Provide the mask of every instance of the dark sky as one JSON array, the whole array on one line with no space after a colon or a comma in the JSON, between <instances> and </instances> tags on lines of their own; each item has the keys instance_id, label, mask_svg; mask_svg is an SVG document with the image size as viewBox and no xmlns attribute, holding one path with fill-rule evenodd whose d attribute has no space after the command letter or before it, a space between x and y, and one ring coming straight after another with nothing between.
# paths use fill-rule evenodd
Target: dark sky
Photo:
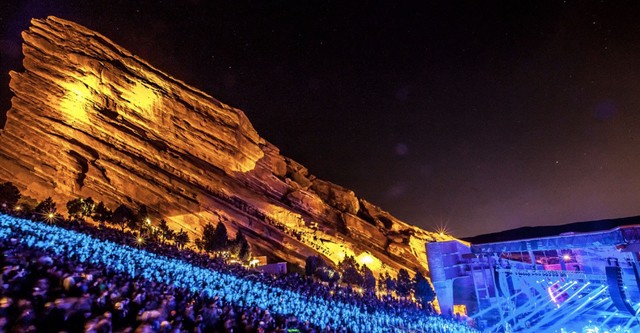
<instances>
[{"instance_id":1,"label":"dark sky","mask_svg":"<svg viewBox=\"0 0 640 333\"><path fill-rule=\"evenodd\" d=\"M546 225L640 214L640 1L528 1L409 2L317 1L195 1L69 0L7 1L0 4L2 86L0 100L3 112L9 108L8 70L21 68L20 32L28 27L30 18L54 15L77 22L103 34L164 71L245 112L261 135L281 149L282 153L304 164L317 176L344 186L407 222L431 230L444 225L455 235L461 237L528 225Z\"/></svg>"}]
</instances>

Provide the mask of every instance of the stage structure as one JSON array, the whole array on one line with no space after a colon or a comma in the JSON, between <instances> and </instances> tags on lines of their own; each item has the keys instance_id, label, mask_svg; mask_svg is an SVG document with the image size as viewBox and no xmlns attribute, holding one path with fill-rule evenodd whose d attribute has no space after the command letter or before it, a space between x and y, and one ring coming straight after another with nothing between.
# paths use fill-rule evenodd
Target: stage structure
<instances>
[{"instance_id":1,"label":"stage structure","mask_svg":"<svg viewBox=\"0 0 640 333\"><path fill-rule=\"evenodd\" d=\"M558 236L470 245L457 241L435 242L426 244L431 277L442 313L446 315L466 315L486 332L640 332L640 322L637 316L640 309L640 277L639 273L640 225L620 227L605 231L582 233L566 233Z\"/></svg>"}]
</instances>

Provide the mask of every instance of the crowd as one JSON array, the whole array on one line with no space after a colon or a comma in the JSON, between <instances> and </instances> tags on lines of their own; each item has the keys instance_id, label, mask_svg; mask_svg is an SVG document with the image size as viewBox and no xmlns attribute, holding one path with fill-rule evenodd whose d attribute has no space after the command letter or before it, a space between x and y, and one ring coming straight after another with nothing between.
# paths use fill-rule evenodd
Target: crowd
<instances>
[{"instance_id":1,"label":"crowd","mask_svg":"<svg viewBox=\"0 0 640 333\"><path fill-rule=\"evenodd\" d=\"M236 266L231 266L194 252L183 252L149 243L150 251L119 244L124 237L108 229L91 229L92 235L41 223L0 215L0 237L2 273L2 297L0 301L0 322L3 331L18 332L42 331L95 332L388 332L476 332L467 326L405 306L394 308L382 301L350 293L349 289L328 290L321 286L293 276L277 277L252 272Z\"/></svg>"}]
</instances>

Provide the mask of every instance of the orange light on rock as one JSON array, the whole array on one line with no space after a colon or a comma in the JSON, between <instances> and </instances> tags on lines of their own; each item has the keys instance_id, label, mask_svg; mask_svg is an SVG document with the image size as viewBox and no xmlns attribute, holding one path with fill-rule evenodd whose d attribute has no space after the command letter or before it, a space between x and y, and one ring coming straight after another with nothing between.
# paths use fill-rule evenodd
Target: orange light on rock
<instances>
[{"instance_id":1,"label":"orange light on rock","mask_svg":"<svg viewBox=\"0 0 640 333\"><path fill-rule=\"evenodd\" d=\"M66 91L64 96L60 102L60 111L66 116L68 121L72 121L89 122L88 112L93 104L93 92L99 87L98 78L91 76L87 76L85 77L79 77L76 81L63 83L62 86Z\"/></svg>"},{"instance_id":2,"label":"orange light on rock","mask_svg":"<svg viewBox=\"0 0 640 333\"><path fill-rule=\"evenodd\" d=\"M138 110L147 114L152 114L151 111L158 98L154 90L144 84L139 82L135 82L129 91L123 92L123 98L127 99L131 104L135 105Z\"/></svg>"}]
</instances>

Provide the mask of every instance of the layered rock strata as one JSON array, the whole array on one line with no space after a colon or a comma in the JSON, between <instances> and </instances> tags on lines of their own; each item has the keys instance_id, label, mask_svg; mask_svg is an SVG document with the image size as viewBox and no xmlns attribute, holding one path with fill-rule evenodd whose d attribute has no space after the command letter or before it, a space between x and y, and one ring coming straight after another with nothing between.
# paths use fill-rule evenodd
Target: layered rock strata
<instances>
[{"instance_id":1,"label":"layered rock strata","mask_svg":"<svg viewBox=\"0 0 640 333\"><path fill-rule=\"evenodd\" d=\"M77 24L54 17L34 19L29 30L23 32L24 72L11 72L10 88L14 94L5 127L0 136L0 179L15 183L24 194L40 200L50 195L61 205L73 198L91 196L113 208L121 202L133 206L145 204L158 216L164 216L173 228L189 230L192 240L207 222L223 221L232 233L242 229L256 252L302 265L307 256L319 254L335 263L344 255L353 255L376 270L396 272L400 268L427 270L425 243L443 237L403 223L386 212L358 197L352 191L315 177L303 166L289 158L280 155L278 148L259 136L243 112L220 102L205 93L167 75L101 35Z\"/></svg>"}]
</instances>

